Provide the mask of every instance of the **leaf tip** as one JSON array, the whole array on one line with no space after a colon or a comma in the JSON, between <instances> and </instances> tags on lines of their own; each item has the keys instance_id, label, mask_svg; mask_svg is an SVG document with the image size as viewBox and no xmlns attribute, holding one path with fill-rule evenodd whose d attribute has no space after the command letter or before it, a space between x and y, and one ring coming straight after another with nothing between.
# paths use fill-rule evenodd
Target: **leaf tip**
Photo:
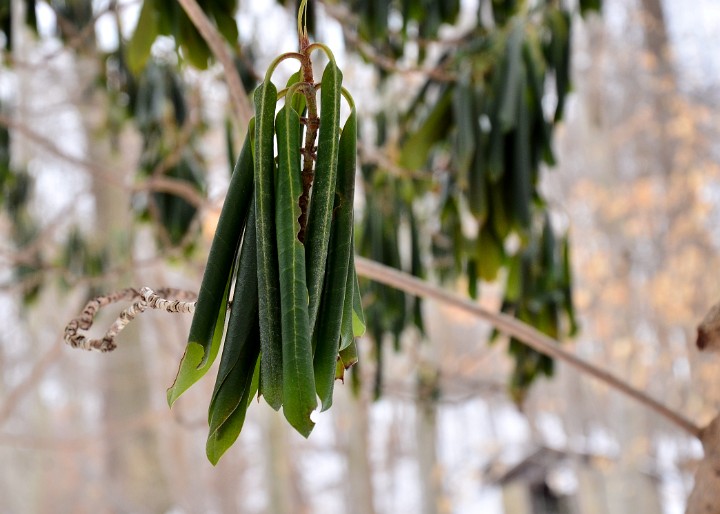
<instances>
[{"instance_id":1,"label":"leaf tip","mask_svg":"<svg viewBox=\"0 0 720 514\"><path fill-rule=\"evenodd\" d=\"M189 342L182 358L174 381L171 387L167 389L167 399L169 407L172 407L176 400L203 375L206 370L200 370L201 362L203 360L204 348L200 344L193 342Z\"/></svg>"},{"instance_id":2,"label":"leaf tip","mask_svg":"<svg viewBox=\"0 0 720 514\"><path fill-rule=\"evenodd\" d=\"M220 447L218 447L216 439L215 434L211 434L208 438L206 445L206 455L210 463L215 467L227 448L224 449Z\"/></svg>"}]
</instances>

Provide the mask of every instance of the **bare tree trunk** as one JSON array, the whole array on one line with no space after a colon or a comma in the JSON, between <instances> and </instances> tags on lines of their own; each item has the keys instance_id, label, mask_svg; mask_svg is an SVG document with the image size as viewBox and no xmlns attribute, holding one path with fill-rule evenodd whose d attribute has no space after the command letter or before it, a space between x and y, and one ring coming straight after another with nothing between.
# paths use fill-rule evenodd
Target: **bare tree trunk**
<instances>
[{"instance_id":1,"label":"bare tree trunk","mask_svg":"<svg viewBox=\"0 0 720 514\"><path fill-rule=\"evenodd\" d=\"M432 397L421 397L416 406L416 425L417 453L423 514L439 514L440 510L440 502L442 495L442 473L438 462L436 442L437 436L437 404Z\"/></svg>"},{"instance_id":2,"label":"bare tree trunk","mask_svg":"<svg viewBox=\"0 0 720 514\"><path fill-rule=\"evenodd\" d=\"M296 468L299 464L296 460L294 449L288 440L288 427L282 415L273 411L269 407L262 405L265 412L264 420L266 437L265 457L269 500L268 513L277 514L305 514L310 512L308 504L303 495L302 484Z\"/></svg>"},{"instance_id":3,"label":"bare tree trunk","mask_svg":"<svg viewBox=\"0 0 720 514\"><path fill-rule=\"evenodd\" d=\"M665 18L661 0L641 0L646 48L653 57L654 68L650 74L654 114L657 122L655 125L657 132L650 142L650 149L646 157L654 156L656 170L668 178L672 172L674 167L675 145L668 131L669 123L673 116L671 97L678 91L673 70Z\"/></svg>"},{"instance_id":4,"label":"bare tree trunk","mask_svg":"<svg viewBox=\"0 0 720 514\"><path fill-rule=\"evenodd\" d=\"M165 512L172 506L158 451L156 435L151 427L145 427L133 432L132 437L106 440L106 475L108 492L107 500L114 512ZM141 340L141 319L122 334L122 346L103 360L102 388L104 396L103 413L105 425L111 429L125 424L147 412L151 408L150 398L151 388L160 385L149 383ZM77 55L76 66L79 86L76 90L89 92L79 98L78 106L86 132L89 160L98 163L118 163L110 169L134 170L136 164L135 157L130 149L122 149L120 154L114 153L107 138L102 136L106 125L107 99L91 86L99 74L97 58L90 54ZM127 189L111 184L99 177L93 175L92 186L96 206L95 237L96 248L105 248L109 256L107 264L111 267L127 264L132 257L131 242L132 213L129 208L130 198ZM109 289L126 285L133 278L126 275L104 285ZM127 177L117 177L122 181Z\"/></svg>"},{"instance_id":5,"label":"bare tree trunk","mask_svg":"<svg viewBox=\"0 0 720 514\"><path fill-rule=\"evenodd\" d=\"M337 399L333 408L337 413L335 417L336 423L336 431L340 446L345 454L347 470L343 481L347 498L347 514L372 514L376 512L374 502L375 493L372 482L373 470L370 460L369 437L369 424L368 419L369 409L367 396L362 391L358 397L350 391L350 384L340 387L336 386ZM358 372L353 369L352 373Z\"/></svg>"}]
</instances>

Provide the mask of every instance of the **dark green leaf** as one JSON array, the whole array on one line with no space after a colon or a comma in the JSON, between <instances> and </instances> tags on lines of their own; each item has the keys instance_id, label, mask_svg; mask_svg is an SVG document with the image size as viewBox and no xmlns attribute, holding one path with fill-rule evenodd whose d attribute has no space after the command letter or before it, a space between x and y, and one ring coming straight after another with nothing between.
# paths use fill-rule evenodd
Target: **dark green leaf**
<instances>
[{"instance_id":1,"label":"dark green leaf","mask_svg":"<svg viewBox=\"0 0 720 514\"><path fill-rule=\"evenodd\" d=\"M516 128L513 134L513 142L514 154L511 179L512 183L512 194L513 218L517 229L526 234L530 231L532 192L534 188L532 177L530 150L530 120L526 101L524 72L521 70L518 82L517 98L516 99L517 107L516 111L517 115Z\"/></svg>"},{"instance_id":2,"label":"dark green leaf","mask_svg":"<svg viewBox=\"0 0 720 514\"><path fill-rule=\"evenodd\" d=\"M358 353L357 344L354 339L351 344L346 348L339 352L339 356L346 370L358 362Z\"/></svg>"},{"instance_id":3,"label":"dark green leaf","mask_svg":"<svg viewBox=\"0 0 720 514\"><path fill-rule=\"evenodd\" d=\"M283 411L286 418L299 433L306 437L310 434L314 425L309 416L317 405L308 310L308 293L306 279L305 248L297 237L300 227L298 220L301 214L299 201L302 191L300 176L300 139L301 127L298 114L287 104L279 111L276 120L276 127L278 150L278 176L276 192L276 231L280 278L283 379Z\"/></svg>"},{"instance_id":4,"label":"dark green leaf","mask_svg":"<svg viewBox=\"0 0 720 514\"><path fill-rule=\"evenodd\" d=\"M271 82L265 82L257 88L254 96L256 112L254 151L255 206L257 229L258 290L261 345L260 393L271 407L277 410L281 407L283 399L283 347L280 323L280 290L275 228L275 202L274 125L277 90Z\"/></svg>"},{"instance_id":5,"label":"dark green leaf","mask_svg":"<svg viewBox=\"0 0 720 514\"><path fill-rule=\"evenodd\" d=\"M215 386L209 408L208 418L210 429L206 449L209 460L215 465L220 457L234 442L238 436L243 424L254 373L260 352L257 290L257 260L254 206L252 206L239 258L238 271L235 284L234 299L228 324L227 332Z\"/></svg>"},{"instance_id":6,"label":"dark green leaf","mask_svg":"<svg viewBox=\"0 0 720 514\"><path fill-rule=\"evenodd\" d=\"M507 131L514 128L517 116L516 112L518 91L521 86L520 84L522 68L522 44L525 32L524 21L522 18L516 18L513 22L513 24L508 35L502 69L502 93L500 99L498 119L502 130Z\"/></svg>"},{"instance_id":7,"label":"dark green leaf","mask_svg":"<svg viewBox=\"0 0 720 514\"><path fill-rule=\"evenodd\" d=\"M476 113L474 91L468 75L464 75L453 90L453 116L456 128L455 141L455 153L456 173L459 181L464 187L474 157L478 136L478 118Z\"/></svg>"},{"instance_id":8,"label":"dark green leaf","mask_svg":"<svg viewBox=\"0 0 720 514\"><path fill-rule=\"evenodd\" d=\"M499 269L503 266L504 252L501 241L500 243L488 227L481 229L478 239L477 250L477 260L478 274L484 281L494 281L497 277Z\"/></svg>"},{"instance_id":9,"label":"dark green leaf","mask_svg":"<svg viewBox=\"0 0 720 514\"><path fill-rule=\"evenodd\" d=\"M156 9L155 2L151 0L147 0L143 4L133 36L127 46L126 55L128 68L136 75L139 75L141 71L144 67L150 54L151 47L154 41L159 34L156 18Z\"/></svg>"},{"instance_id":10,"label":"dark green leaf","mask_svg":"<svg viewBox=\"0 0 720 514\"><path fill-rule=\"evenodd\" d=\"M209 253L205 272L201 283L198 300L189 335L187 348L182 360L175 382L168 390L167 395L168 402L171 406L180 395L205 374L217 354L223 333L229 287L233 265L251 203L253 188L253 171L252 138L254 121L251 120L244 144L233 174L226 199L219 218L217 227Z\"/></svg>"},{"instance_id":11,"label":"dark green leaf","mask_svg":"<svg viewBox=\"0 0 720 514\"><path fill-rule=\"evenodd\" d=\"M357 275L355 271L354 258L352 258L350 268L353 274L354 285L353 288L353 320L352 324L353 328L353 335L356 337L361 337L366 332L366 323L362 303L362 299Z\"/></svg>"},{"instance_id":12,"label":"dark green leaf","mask_svg":"<svg viewBox=\"0 0 720 514\"><path fill-rule=\"evenodd\" d=\"M353 310L353 300L355 284L354 266L352 256L351 256L346 279L345 296L343 300L343 309L341 325L341 333L339 351L350 345L354 338L354 329L353 325L355 316Z\"/></svg>"},{"instance_id":13,"label":"dark green leaf","mask_svg":"<svg viewBox=\"0 0 720 514\"><path fill-rule=\"evenodd\" d=\"M322 292L322 284L324 277L331 229L332 215L336 184L340 129L339 123L342 74L333 61L327 64L322 77L320 105L320 115L321 119L318 137L318 146L314 180L308 218L307 233L305 244L307 262L312 264L307 269L307 278L309 297L309 311L310 327L314 328L317 318Z\"/></svg>"},{"instance_id":14,"label":"dark green leaf","mask_svg":"<svg viewBox=\"0 0 720 514\"><path fill-rule=\"evenodd\" d=\"M438 141L445 137L452 121L452 89L446 87L419 129L412 133L402 145L399 161L401 166L413 170L420 169L426 165L430 151Z\"/></svg>"},{"instance_id":15,"label":"dark green leaf","mask_svg":"<svg viewBox=\"0 0 720 514\"><path fill-rule=\"evenodd\" d=\"M356 162L357 116L353 108L343 129L339 143L337 181L334 209L335 218L332 224L332 231L323 290L321 309L314 332L314 364L316 387L323 411L331 407L339 340L341 336L341 328L349 266L353 249L353 209Z\"/></svg>"}]
</instances>

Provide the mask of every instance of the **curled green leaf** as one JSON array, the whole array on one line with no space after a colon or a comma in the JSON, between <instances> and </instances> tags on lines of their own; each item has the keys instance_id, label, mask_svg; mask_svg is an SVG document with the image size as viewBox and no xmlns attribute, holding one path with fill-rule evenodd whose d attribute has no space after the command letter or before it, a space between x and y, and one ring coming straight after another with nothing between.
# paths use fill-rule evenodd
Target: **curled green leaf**
<instances>
[{"instance_id":1,"label":"curled green leaf","mask_svg":"<svg viewBox=\"0 0 720 514\"><path fill-rule=\"evenodd\" d=\"M283 388L282 342L280 327L280 301L279 278L275 231L275 208L274 185L275 178L274 151L274 124L277 90L271 82L266 81L257 88L254 96L256 112L254 155L255 201L257 232L257 261L260 332L262 358L260 372L260 392L272 409L278 410L282 406Z\"/></svg>"},{"instance_id":2,"label":"curled green leaf","mask_svg":"<svg viewBox=\"0 0 720 514\"><path fill-rule=\"evenodd\" d=\"M243 425L249 398L251 394L253 376L260 352L257 288L256 232L254 211L251 211L239 258L238 271L235 284L234 300L228 324L227 333L214 390L209 409L209 432L206 448L207 456L214 465L226 450L235 442Z\"/></svg>"},{"instance_id":3,"label":"curled green leaf","mask_svg":"<svg viewBox=\"0 0 720 514\"><path fill-rule=\"evenodd\" d=\"M244 144L234 170L209 253L206 267L201 284L195 312L192 322L185 354L182 359L176 379L167 392L167 399L170 407L180 395L204 375L210 367L216 356L223 336L230 282L234 263L252 200L254 174L252 144L254 120L251 120Z\"/></svg>"}]
</instances>

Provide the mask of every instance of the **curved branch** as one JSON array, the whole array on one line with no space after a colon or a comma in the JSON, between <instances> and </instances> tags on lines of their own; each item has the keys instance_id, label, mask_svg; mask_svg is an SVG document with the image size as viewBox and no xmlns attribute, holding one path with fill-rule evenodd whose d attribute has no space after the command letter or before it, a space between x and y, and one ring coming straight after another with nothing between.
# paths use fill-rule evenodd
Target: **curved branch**
<instances>
[{"instance_id":1,"label":"curved branch","mask_svg":"<svg viewBox=\"0 0 720 514\"><path fill-rule=\"evenodd\" d=\"M183 199L198 210L202 209L205 205L206 201L204 197L187 181L163 176L157 176L133 186L133 192L144 191L148 191L160 193L168 193Z\"/></svg>"},{"instance_id":2,"label":"curved branch","mask_svg":"<svg viewBox=\"0 0 720 514\"><path fill-rule=\"evenodd\" d=\"M469 300L402 272L356 255L355 262L358 275L420 297L429 298L460 309L488 322L500 331L517 339L537 351L551 357L565 362L579 371L591 376L642 404L692 435L699 438L701 429L693 422L612 374L590 363L559 347L559 342L543 334L526 324L510 316L500 313L492 312Z\"/></svg>"},{"instance_id":3,"label":"curved branch","mask_svg":"<svg viewBox=\"0 0 720 514\"><path fill-rule=\"evenodd\" d=\"M85 169L97 177L114 186L123 189L129 189L133 192L145 191L170 193L182 198L199 210L205 206L206 200L189 182L165 176L158 174L173 164L175 156L171 154L168 161L162 160L153 172L153 176L145 181L135 185L129 188L122 179L123 174L113 168L109 168L81 157L77 157L68 153L53 141L36 132L28 126L18 122L3 114L0 114L0 124L21 134L34 143L38 145L52 155L69 163Z\"/></svg>"}]
</instances>

